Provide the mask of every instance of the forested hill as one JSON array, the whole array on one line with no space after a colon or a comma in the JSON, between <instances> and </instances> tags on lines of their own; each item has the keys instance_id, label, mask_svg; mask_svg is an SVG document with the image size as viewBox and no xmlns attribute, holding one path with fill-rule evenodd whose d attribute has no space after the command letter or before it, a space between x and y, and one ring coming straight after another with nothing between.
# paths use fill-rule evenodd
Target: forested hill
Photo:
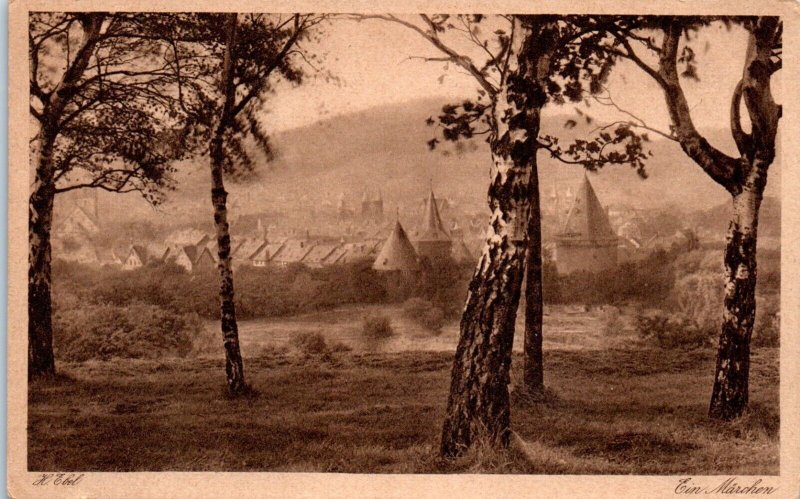
<instances>
[{"instance_id":1,"label":"forested hill","mask_svg":"<svg viewBox=\"0 0 800 499\"><path fill-rule=\"evenodd\" d=\"M272 139L276 156L273 162L259 164L256 177L248 182L228 185L232 201L238 200L237 209L244 213L287 213L329 203L334 206L342 192L352 202L358 202L364 189L381 190L388 206L415 202L424 195L430 181L439 195L458 198L463 206L475 205L475 210L484 210L490 160L488 146L481 137L457 149L451 142L430 152L426 144L436 130L424 124L427 117L437 115L445 100L419 100L400 105L384 106L322 120L311 125L276 134ZM704 210L728 201L728 195L687 158L676 143L653 138L650 147L654 154L647 164L648 179L643 180L628 166L612 166L591 177L602 204L622 203L643 208L676 206L685 211ZM161 211L173 217L159 217L166 223L211 213L208 199L209 177L205 157L179 165L178 187ZM545 198L555 184L562 190L578 183L583 173L580 167L561 163L540 152L541 189ZM109 216L153 217L152 210L130 196L106 196ZM565 120L576 117L560 114L545 117L541 133L560 136L563 144L572 136L584 136L594 126L582 122L570 131L564 128ZM734 150L728 130L705 131L711 143L728 151ZM767 195L778 196L780 183L779 164L771 168ZM262 119L268 123L269 114Z\"/></svg>"}]
</instances>

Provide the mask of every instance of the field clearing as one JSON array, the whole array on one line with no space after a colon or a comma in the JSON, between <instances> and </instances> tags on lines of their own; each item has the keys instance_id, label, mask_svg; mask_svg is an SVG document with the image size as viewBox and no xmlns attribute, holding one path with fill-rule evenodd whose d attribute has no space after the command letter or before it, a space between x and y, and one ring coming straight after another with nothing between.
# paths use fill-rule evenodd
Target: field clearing
<instances>
[{"instance_id":1,"label":"field clearing","mask_svg":"<svg viewBox=\"0 0 800 499\"><path fill-rule=\"evenodd\" d=\"M454 352L457 343L459 323L454 320L445 324L440 333L433 334L403 315L402 305L352 305L329 310L288 317L239 321L240 339L244 356L288 345L294 336L305 333L320 333L330 342L340 342L359 352L386 352L419 351ZM545 334L543 347L547 349L578 350L629 346L639 344L631 327L626 327L611 336L604 334L603 321L604 312L600 309L587 310L573 306L547 306L543 318ZM379 343L364 341L361 334L363 318L378 314L390 317L395 336ZM209 320L206 325L208 331L218 334L219 322ZM522 352L522 334L515 336L514 350ZM524 321L522 314L517 315L517 331L523 331ZM630 324L630 318L622 314L622 325Z\"/></svg>"},{"instance_id":2,"label":"field clearing","mask_svg":"<svg viewBox=\"0 0 800 499\"><path fill-rule=\"evenodd\" d=\"M713 370L713 350L680 351L636 348L599 350L585 349L550 349L545 352L546 383L553 396L537 404L513 399L512 428L526 443L526 456L516 450L498 454L479 450L456 462L444 462L435 458L453 354L449 352L336 352L325 357L270 353L246 358L245 371L257 394L251 398L232 400L225 398L223 363L220 359L128 360L59 364L62 375L53 380L33 382L29 389L29 470L96 471L302 471L401 473L479 472L569 474L777 474L779 449L778 349L755 349L751 377L751 409L743 419L729 424L711 422L705 417ZM519 378L521 356L514 355L512 381Z\"/></svg>"}]
</instances>

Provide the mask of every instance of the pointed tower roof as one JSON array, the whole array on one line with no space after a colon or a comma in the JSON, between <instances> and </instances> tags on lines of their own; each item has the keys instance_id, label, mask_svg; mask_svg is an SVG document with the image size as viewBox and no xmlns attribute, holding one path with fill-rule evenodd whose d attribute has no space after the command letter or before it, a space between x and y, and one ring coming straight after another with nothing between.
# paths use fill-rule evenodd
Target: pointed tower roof
<instances>
[{"instance_id":1,"label":"pointed tower roof","mask_svg":"<svg viewBox=\"0 0 800 499\"><path fill-rule=\"evenodd\" d=\"M559 237L585 241L606 241L612 239L616 239L616 235L612 229L606 213L598 199L588 178L585 174L583 181L576 194L561 233Z\"/></svg>"},{"instance_id":2,"label":"pointed tower roof","mask_svg":"<svg viewBox=\"0 0 800 499\"><path fill-rule=\"evenodd\" d=\"M422 223L418 232L419 236L418 241L450 241L451 239L442 222L433 190L431 188L427 202L426 200Z\"/></svg>"},{"instance_id":3,"label":"pointed tower roof","mask_svg":"<svg viewBox=\"0 0 800 499\"><path fill-rule=\"evenodd\" d=\"M459 263L476 261L477 259L471 252L467 247L466 244L462 238L454 242L451 251L451 255L454 260Z\"/></svg>"},{"instance_id":4,"label":"pointed tower roof","mask_svg":"<svg viewBox=\"0 0 800 499\"><path fill-rule=\"evenodd\" d=\"M394 270L409 271L419 270L420 268L415 251L404 229L398 220L395 225L394 229L383 245L372 267L374 270L390 271Z\"/></svg>"}]
</instances>

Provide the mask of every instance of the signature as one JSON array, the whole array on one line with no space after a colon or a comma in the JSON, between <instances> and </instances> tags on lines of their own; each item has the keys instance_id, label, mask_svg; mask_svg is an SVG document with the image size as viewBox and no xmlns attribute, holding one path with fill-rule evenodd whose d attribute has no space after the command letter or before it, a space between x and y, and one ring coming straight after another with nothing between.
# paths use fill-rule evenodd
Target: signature
<instances>
[{"instance_id":1,"label":"signature","mask_svg":"<svg viewBox=\"0 0 800 499\"><path fill-rule=\"evenodd\" d=\"M34 486L44 486L48 485L61 486L73 486L79 484L86 474L70 473L41 473L33 483Z\"/></svg>"},{"instance_id":2,"label":"signature","mask_svg":"<svg viewBox=\"0 0 800 499\"><path fill-rule=\"evenodd\" d=\"M753 479L744 480L738 477L730 477L724 480L722 483L709 485L695 482L691 477L680 479L674 491L675 494L688 494L692 495L707 494L729 494L733 495L738 494L757 495L755 494L769 495L777 491L777 487L771 486L764 484L762 479Z\"/></svg>"}]
</instances>

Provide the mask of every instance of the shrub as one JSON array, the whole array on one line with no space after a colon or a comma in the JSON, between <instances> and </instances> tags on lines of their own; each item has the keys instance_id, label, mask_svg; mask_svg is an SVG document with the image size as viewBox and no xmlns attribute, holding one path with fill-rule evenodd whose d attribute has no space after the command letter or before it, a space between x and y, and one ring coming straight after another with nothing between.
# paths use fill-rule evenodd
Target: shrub
<instances>
[{"instance_id":1,"label":"shrub","mask_svg":"<svg viewBox=\"0 0 800 499\"><path fill-rule=\"evenodd\" d=\"M439 308L435 306L429 301L415 297L407 300L403 306L403 313L405 317L417 323L426 329L433 332L438 332L444 324L445 320L444 312Z\"/></svg>"},{"instance_id":2,"label":"shrub","mask_svg":"<svg viewBox=\"0 0 800 499\"><path fill-rule=\"evenodd\" d=\"M290 343L302 353L309 356L323 355L329 352L329 348L323 335L318 332L306 332L295 335L291 340Z\"/></svg>"},{"instance_id":3,"label":"shrub","mask_svg":"<svg viewBox=\"0 0 800 499\"><path fill-rule=\"evenodd\" d=\"M757 297L757 303L755 329L752 340L753 346L766 347L780 347L780 302L779 295L774 294Z\"/></svg>"},{"instance_id":4,"label":"shrub","mask_svg":"<svg viewBox=\"0 0 800 499\"><path fill-rule=\"evenodd\" d=\"M712 273L706 271L687 275L677 280L671 296L679 312L693 321L702 329L719 331L721 327L724 286L722 274Z\"/></svg>"},{"instance_id":5,"label":"shrub","mask_svg":"<svg viewBox=\"0 0 800 499\"><path fill-rule=\"evenodd\" d=\"M624 322L622 319L620 309L614 306L604 306L602 309L601 318L603 326L603 331L606 336L612 336L622 334L624 327Z\"/></svg>"},{"instance_id":6,"label":"shrub","mask_svg":"<svg viewBox=\"0 0 800 499\"><path fill-rule=\"evenodd\" d=\"M123 307L111 305L84 305L80 308L58 309L54 315L54 345L56 355L64 360L75 361L85 361L90 359L133 358L185 357L191 353L195 336L202 333L204 329L202 322L196 314L177 314L154 305L136 303Z\"/></svg>"},{"instance_id":7,"label":"shrub","mask_svg":"<svg viewBox=\"0 0 800 499\"><path fill-rule=\"evenodd\" d=\"M703 327L689 317L680 313L670 314L661 311L657 311L648 314L639 312L635 320L635 327L638 335L646 341L653 342L662 348L697 348L711 345L716 334L716 330L711 330Z\"/></svg>"},{"instance_id":8,"label":"shrub","mask_svg":"<svg viewBox=\"0 0 800 499\"><path fill-rule=\"evenodd\" d=\"M374 316L365 317L363 324L362 331L363 336L369 339L382 339L390 337L395 333L392 328L390 319L384 315L372 315Z\"/></svg>"}]
</instances>

